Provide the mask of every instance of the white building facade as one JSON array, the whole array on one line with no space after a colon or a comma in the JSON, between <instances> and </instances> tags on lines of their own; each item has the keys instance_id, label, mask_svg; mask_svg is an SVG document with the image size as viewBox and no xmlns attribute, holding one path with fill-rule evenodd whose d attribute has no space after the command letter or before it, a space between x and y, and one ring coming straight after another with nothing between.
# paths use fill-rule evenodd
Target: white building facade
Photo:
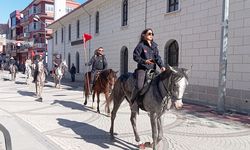
<instances>
[{"instance_id":1,"label":"white building facade","mask_svg":"<svg viewBox=\"0 0 250 150\"><path fill-rule=\"evenodd\" d=\"M149 27L153 29L155 35L154 39L158 46L163 61L173 66L188 68L192 67L189 80L189 85L185 97L188 101L209 105L216 105L218 98L219 67L220 49L221 30L222 4L222 0L118 0L88 0L77 9L59 19L49 26L53 31L53 39L51 39L49 50L53 54L59 54L70 64L74 63L77 68L77 73L78 79L82 80L84 73L90 70L84 64L89 60L95 49L101 46L103 47L108 61L109 68L120 71L120 73L131 72L136 68L136 62L134 62L132 56L133 51L139 40L140 34L144 29ZM227 93L225 105L227 109L250 113L250 9L250 0L234 0L230 2L229 25L229 45L227 59ZM87 43L87 49L85 53L83 46L82 37L82 33L88 33L92 35L94 39Z\"/></svg>"}]
</instances>

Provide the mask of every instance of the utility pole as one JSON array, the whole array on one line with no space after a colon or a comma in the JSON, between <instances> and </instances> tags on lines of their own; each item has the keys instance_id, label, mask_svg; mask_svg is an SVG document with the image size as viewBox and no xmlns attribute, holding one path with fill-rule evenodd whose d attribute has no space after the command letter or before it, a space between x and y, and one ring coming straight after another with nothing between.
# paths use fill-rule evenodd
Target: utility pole
<instances>
[{"instance_id":1,"label":"utility pole","mask_svg":"<svg viewBox=\"0 0 250 150\"><path fill-rule=\"evenodd\" d=\"M218 94L217 111L220 113L224 113L225 111L225 106L226 88L226 82L227 64L227 58L228 40L228 28L229 10L229 0L223 0L222 11L222 17L221 34L221 38L220 55L219 74Z\"/></svg>"}]
</instances>

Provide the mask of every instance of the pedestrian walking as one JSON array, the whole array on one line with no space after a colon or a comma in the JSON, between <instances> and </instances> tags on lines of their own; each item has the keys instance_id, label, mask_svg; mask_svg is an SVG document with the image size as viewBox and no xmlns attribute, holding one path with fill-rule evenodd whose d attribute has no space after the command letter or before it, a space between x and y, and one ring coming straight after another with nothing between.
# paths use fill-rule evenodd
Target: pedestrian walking
<instances>
[{"instance_id":1,"label":"pedestrian walking","mask_svg":"<svg viewBox=\"0 0 250 150\"><path fill-rule=\"evenodd\" d=\"M70 70L71 78L71 82L75 82L76 66L75 68L74 63L72 63L72 66Z\"/></svg>"}]
</instances>

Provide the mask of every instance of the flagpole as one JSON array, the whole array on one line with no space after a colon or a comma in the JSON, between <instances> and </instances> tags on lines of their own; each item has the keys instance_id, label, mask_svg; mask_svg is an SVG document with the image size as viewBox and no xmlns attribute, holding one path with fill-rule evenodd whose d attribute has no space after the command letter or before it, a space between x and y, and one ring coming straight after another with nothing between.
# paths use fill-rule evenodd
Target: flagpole
<instances>
[{"instance_id":1,"label":"flagpole","mask_svg":"<svg viewBox=\"0 0 250 150\"><path fill-rule=\"evenodd\" d=\"M84 61L85 59L84 64L88 63L87 56L87 52L86 48L87 46L86 42L92 38L91 35L85 34L84 32L83 38L84 52ZM89 70L89 67L87 67L87 70L85 74L86 74L86 78L88 82L87 81L87 85L89 88L90 91L90 82L88 74Z\"/></svg>"}]
</instances>

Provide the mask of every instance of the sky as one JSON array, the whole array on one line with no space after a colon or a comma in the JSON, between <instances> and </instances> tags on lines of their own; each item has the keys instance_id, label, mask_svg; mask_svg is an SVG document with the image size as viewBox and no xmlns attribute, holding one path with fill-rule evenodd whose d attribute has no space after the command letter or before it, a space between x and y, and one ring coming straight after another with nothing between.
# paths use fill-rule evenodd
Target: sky
<instances>
[{"instance_id":1,"label":"sky","mask_svg":"<svg viewBox=\"0 0 250 150\"><path fill-rule=\"evenodd\" d=\"M28 6L28 4L29 4L34 0L0 0L0 24L6 24L8 20L10 13L11 13L15 10L22 10ZM77 2L81 4L85 1L87 0L74 0Z\"/></svg>"}]
</instances>

